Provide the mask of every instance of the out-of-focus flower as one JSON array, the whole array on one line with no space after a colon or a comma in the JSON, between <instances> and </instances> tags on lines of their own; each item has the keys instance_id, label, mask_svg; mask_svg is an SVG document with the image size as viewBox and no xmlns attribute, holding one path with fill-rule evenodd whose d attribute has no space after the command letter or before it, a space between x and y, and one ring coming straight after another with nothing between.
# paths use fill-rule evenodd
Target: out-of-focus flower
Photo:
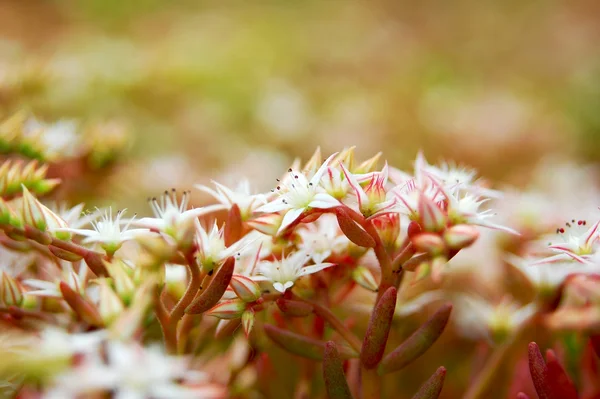
<instances>
[{"instance_id":1,"label":"out-of-focus flower","mask_svg":"<svg viewBox=\"0 0 600 399\"><path fill-rule=\"evenodd\" d=\"M330 195L324 192L324 190L320 185L321 178L331 160L335 157L337 153L330 156L321 166L310 180L301 173L297 172L290 168L288 177L282 180L277 188L277 192L279 196L277 199L258 208L257 211L271 213L275 212L286 211L278 231L280 233L299 218L306 211L312 209L329 209L340 205L339 201Z\"/></svg>"},{"instance_id":2,"label":"out-of-focus flower","mask_svg":"<svg viewBox=\"0 0 600 399\"><path fill-rule=\"evenodd\" d=\"M297 232L302 241L297 245L299 249L309 254L316 264L321 263L333 253L341 253L350 243L346 236L342 234L338 226L335 216L328 214L324 214L315 222L298 228Z\"/></svg>"},{"instance_id":3,"label":"out-of-focus flower","mask_svg":"<svg viewBox=\"0 0 600 399\"><path fill-rule=\"evenodd\" d=\"M503 298L500 302L493 304L481 297L466 295L460 295L455 302L455 319L461 332L466 336L473 339L485 338L497 342L501 342L513 333L520 326L532 317L537 312L537 305L533 303L523 306L515 302L509 297Z\"/></svg>"},{"instance_id":4,"label":"out-of-focus flower","mask_svg":"<svg viewBox=\"0 0 600 399\"><path fill-rule=\"evenodd\" d=\"M295 281L301 277L318 272L335 264L331 263L320 263L308 266L304 266L310 258L310 255L302 251L297 251L279 260L261 262L258 266L258 270L259 276L252 277L256 281L266 281L271 282L276 290L283 293L294 285Z\"/></svg>"},{"instance_id":5,"label":"out-of-focus flower","mask_svg":"<svg viewBox=\"0 0 600 399\"><path fill-rule=\"evenodd\" d=\"M25 292L26 295L31 295L45 297L61 298L62 296L59 286L61 282L65 282L76 292L83 294L87 286L87 280L89 269L86 265L82 264L79 265L78 271L75 271L75 267L70 262L60 261L61 269L52 274L55 274L47 279L27 279L23 280L23 284L37 289L35 290Z\"/></svg>"},{"instance_id":6,"label":"out-of-focus flower","mask_svg":"<svg viewBox=\"0 0 600 399\"><path fill-rule=\"evenodd\" d=\"M232 205L237 204L243 221L247 220L253 213L258 208L266 203L266 196L263 194L251 194L250 184L248 180L242 180L238 185L235 190L233 190L217 182L213 181L213 183L217 189L213 189L204 185L196 185L196 188L213 196L216 200L230 208Z\"/></svg>"},{"instance_id":7,"label":"out-of-focus flower","mask_svg":"<svg viewBox=\"0 0 600 399\"><path fill-rule=\"evenodd\" d=\"M32 117L24 124L24 135L23 139L43 154L47 159L55 159L61 157L68 158L73 157L78 155L82 148L82 135L79 134L77 122L72 120L63 120L50 124L43 123Z\"/></svg>"}]
</instances>

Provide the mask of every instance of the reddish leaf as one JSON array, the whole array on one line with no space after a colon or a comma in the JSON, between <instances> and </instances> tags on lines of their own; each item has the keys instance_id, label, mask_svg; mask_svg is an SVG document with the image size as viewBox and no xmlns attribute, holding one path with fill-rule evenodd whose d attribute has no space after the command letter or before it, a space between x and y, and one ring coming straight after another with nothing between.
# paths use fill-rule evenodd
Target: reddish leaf
<instances>
[{"instance_id":1,"label":"reddish leaf","mask_svg":"<svg viewBox=\"0 0 600 399\"><path fill-rule=\"evenodd\" d=\"M233 204L228 213L227 220L224 227L224 241L227 248L236 242L242 237L242 231L243 229L241 213L239 208L237 204Z\"/></svg>"},{"instance_id":2,"label":"reddish leaf","mask_svg":"<svg viewBox=\"0 0 600 399\"><path fill-rule=\"evenodd\" d=\"M553 350L547 350L546 357L547 362L546 365L547 369L546 380L546 384L550 389L553 398L558 399L577 399L578 395L575 386L558 360Z\"/></svg>"},{"instance_id":3,"label":"reddish leaf","mask_svg":"<svg viewBox=\"0 0 600 399\"><path fill-rule=\"evenodd\" d=\"M546 364L540 351L538 346L535 342L531 342L528 347L529 366L531 377L537 393L540 399L553 399L550 391L546 384L546 377L548 372Z\"/></svg>"},{"instance_id":4,"label":"reddish leaf","mask_svg":"<svg viewBox=\"0 0 600 399\"><path fill-rule=\"evenodd\" d=\"M352 399L352 395L349 388L344 372L341 360L335 344L332 340L326 343L325 348L323 364L323 373L327 392L329 399Z\"/></svg>"},{"instance_id":5,"label":"reddish leaf","mask_svg":"<svg viewBox=\"0 0 600 399\"><path fill-rule=\"evenodd\" d=\"M185 310L186 313L197 314L205 312L215 306L223 296L231 280L233 274L235 262L234 258L230 256L219 269L206 289L201 295L195 298L192 302Z\"/></svg>"},{"instance_id":6,"label":"reddish leaf","mask_svg":"<svg viewBox=\"0 0 600 399\"><path fill-rule=\"evenodd\" d=\"M390 329L395 309L397 296L397 291L395 287L391 287L386 290L373 310L365 336L360 356L362 364L368 369L374 368L381 360L383 356L387 342Z\"/></svg>"},{"instance_id":7,"label":"reddish leaf","mask_svg":"<svg viewBox=\"0 0 600 399\"><path fill-rule=\"evenodd\" d=\"M281 312L289 316L296 317L305 317L313 312L313 306L307 303L298 301L291 300L280 298L278 298L276 303Z\"/></svg>"},{"instance_id":8,"label":"reddish leaf","mask_svg":"<svg viewBox=\"0 0 600 399\"><path fill-rule=\"evenodd\" d=\"M340 228L350 241L359 246L368 248L375 247L376 244L374 239L360 226L348 215L344 208L340 206L335 209L335 211Z\"/></svg>"},{"instance_id":9,"label":"reddish leaf","mask_svg":"<svg viewBox=\"0 0 600 399\"><path fill-rule=\"evenodd\" d=\"M439 396L443 387L444 382L446 373L446 369L443 367L439 367L436 371L421 387L418 392L414 395L412 399L437 399Z\"/></svg>"},{"instance_id":10,"label":"reddish leaf","mask_svg":"<svg viewBox=\"0 0 600 399\"><path fill-rule=\"evenodd\" d=\"M448 303L444 305L424 324L399 346L382 360L378 370L379 374L383 374L399 370L406 366L426 352L436 341L440 337L446 326L452 310L452 305Z\"/></svg>"}]
</instances>

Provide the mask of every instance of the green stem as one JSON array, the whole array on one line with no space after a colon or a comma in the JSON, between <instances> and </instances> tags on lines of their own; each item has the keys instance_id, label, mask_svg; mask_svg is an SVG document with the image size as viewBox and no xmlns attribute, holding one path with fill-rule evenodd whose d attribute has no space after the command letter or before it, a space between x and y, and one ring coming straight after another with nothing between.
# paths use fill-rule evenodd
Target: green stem
<instances>
[{"instance_id":1,"label":"green stem","mask_svg":"<svg viewBox=\"0 0 600 399\"><path fill-rule=\"evenodd\" d=\"M361 399L380 399L382 394L381 389L382 386L381 381L381 377L377 374L376 369L370 370L363 368L361 370Z\"/></svg>"}]
</instances>

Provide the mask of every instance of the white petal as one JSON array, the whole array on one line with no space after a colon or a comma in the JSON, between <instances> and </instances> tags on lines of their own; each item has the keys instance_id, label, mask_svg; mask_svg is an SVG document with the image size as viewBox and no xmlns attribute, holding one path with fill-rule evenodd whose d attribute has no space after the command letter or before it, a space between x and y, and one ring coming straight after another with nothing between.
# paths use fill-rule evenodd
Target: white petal
<instances>
[{"instance_id":1,"label":"white petal","mask_svg":"<svg viewBox=\"0 0 600 399\"><path fill-rule=\"evenodd\" d=\"M280 227L278 231L278 234L285 230L287 227L297 220L300 216L305 210L304 208L300 208L298 209L292 209L290 210L285 214Z\"/></svg>"},{"instance_id":2,"label":"white petal","mask_svg":"<svg viewBox=\"0 0 600 399\"><path fill-rule=\"evenodd\" d=\"M342 205L337 199L330 195L326 193L317 193L314 197L312 201L308 205L309 207L319 209L327 209L335 207Z\"/></svg>"},{"instance_id":3,"label":"white petal","mask_svg":"<svg viewBox=\"0 0 600 399\"><path fill-rule=\"evenodd\" d=\"M338 153L336 152L327 158L325 161L316 172L310 181L314 187L318 186L322 176L324 173L327 167L330 162Z\"/></svg>"},{"instance_id":4,"label":"white petal","mask_svg":"<svg viewBox=\"0 0 600 399\"><path fill-rule=\"evenodd\" d=\"M281 211L290 208L290 205L283 202L283 199L279 198L279 199L261 206L255 211L259 212L272 213Z\"/></svg>"},{"instance_id":5,"label":"white petal","mask_svg":"<svg viewBox=\"0 0 600 399\"><path fill-rule=\"evenodd\" d=\"M274 289L282 293L284 293L285 292L287 288L282 284L278 282L273 283L273 285Z\"/></svg>"},{"instance_id":6,"label":"white petal","mask_svg":"<svg viewBox=\"0 0 600 399\"><path fill-rule=\"evenodd\" d=\"M302 275L307 275L315 273L320 271L324 269L336 265L333 263L320 263L322 264L318 264L309 266L302 268Z\"/></svg>"}]
</instances>

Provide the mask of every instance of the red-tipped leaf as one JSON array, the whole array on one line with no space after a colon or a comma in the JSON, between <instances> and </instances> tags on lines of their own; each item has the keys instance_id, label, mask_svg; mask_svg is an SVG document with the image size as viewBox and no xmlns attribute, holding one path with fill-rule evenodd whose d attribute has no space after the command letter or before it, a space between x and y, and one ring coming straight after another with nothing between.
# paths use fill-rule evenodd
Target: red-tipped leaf
<instances>
[{"instance_id":1,"label":"red-tipped leaf","mask_svg":"<svg viewBox=\"0 0 600 399\"><path fill-rule=\"evenodd\" d=\"M102 318L97 308L90 302L84 298L79 293L75 291L66 283L61 281L59 284L59 288L64 299L67 303L78 316L87 323L94 326L102 326L103 324Z\"/></svg>"}]
</instances>

